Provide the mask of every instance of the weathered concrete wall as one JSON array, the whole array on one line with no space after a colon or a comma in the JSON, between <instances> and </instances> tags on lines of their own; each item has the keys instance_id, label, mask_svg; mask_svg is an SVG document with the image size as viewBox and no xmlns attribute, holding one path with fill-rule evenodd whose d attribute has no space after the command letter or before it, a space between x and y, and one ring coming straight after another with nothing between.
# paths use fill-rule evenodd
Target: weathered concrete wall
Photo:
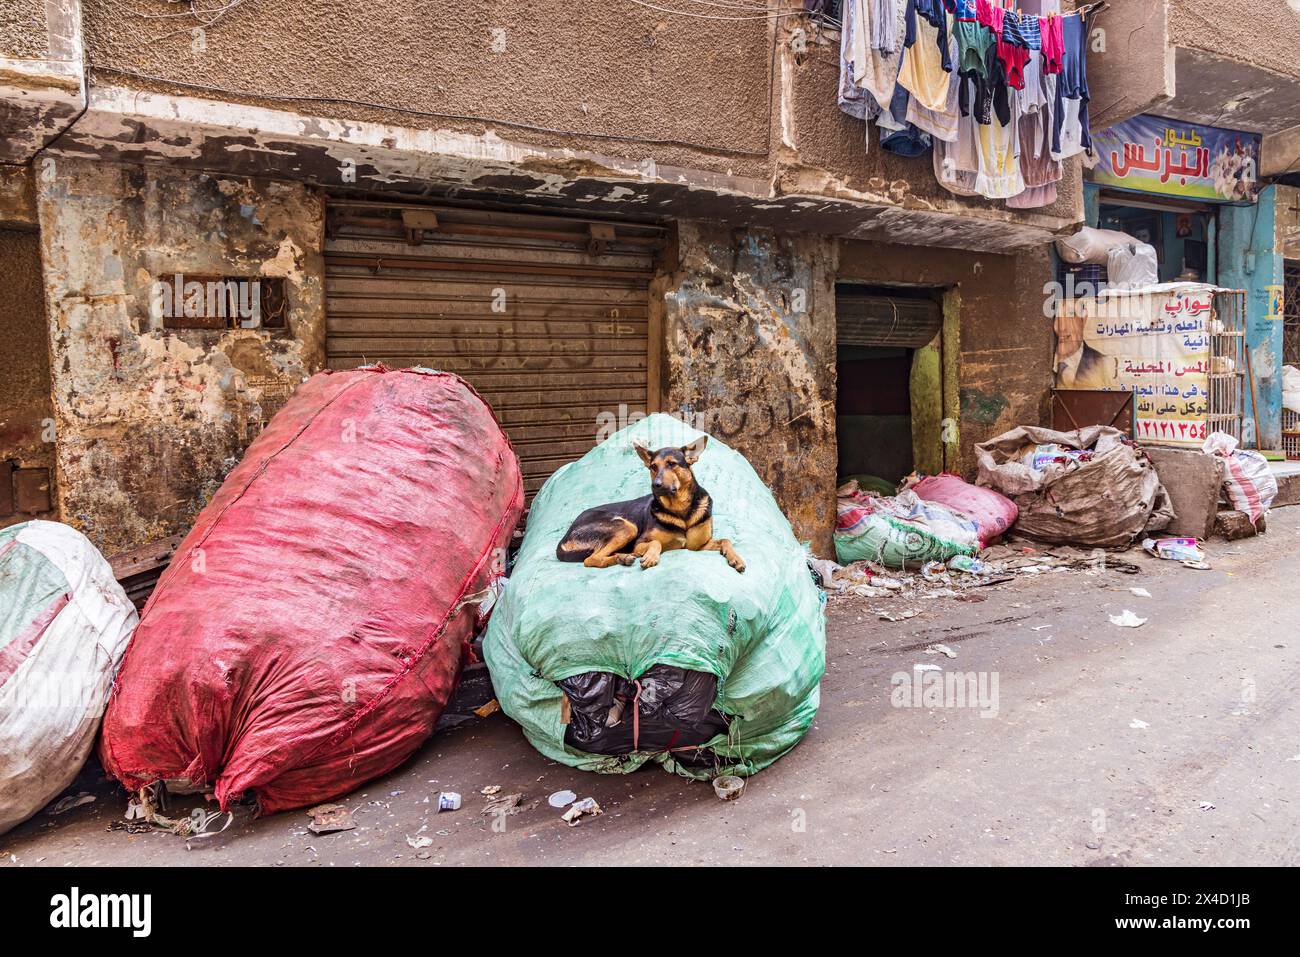
<instances>
[{"instance_id":1,"label":"weathered concrete wall","mask_svg":"<svg viewBox=\"0 0 1300 957\"><path fill-rule=\"evenodd\" d=\"M300 0L291 4L248 3L232 10L196 38L197 20L175 17L176 5L165 0L83 0L88 52L97 69L116 69L253 94L249 102L271 104L273 96L314 96L322 99L297 107L315 115L477 132L493 129L523 143L564 143L580 150L609 151L612 137L635 157L741 175L759 174L768 154L771 25L763 18L714 20L674 15L623 2L613 7L602 0L530 0L524 3L483 3L470 0L383 0L362 4L340 4L331 0ZM148 19L164 13L173 19Z\"/></svg>"},{"instance_id":2,"label":"weathered concrete wall","mask_svg":"<svg viewBox=\"0 0 1300 957\"><path fill-rule=\"evenodd\" d=\"M41 58L48 54L49 42L46 18L46 0L6 0L0 7L0 57L25 58Z\"/></svg>"},{"instance_id":3,"label":"weathered concrete wall","mask_svg":"<svg viewBox=\"0 0 1300 957\"><path fill-rule=\"evenodd\" d=\"M54 465L50 365L42 286L39 238L35 232L0 229L0 462L9 461L17 468L50 469L52 476ZM18 514L7 519L0 515L0 526L33 518L53 518L57 513L52 510L39 514Z\"/></svg>"},{"instance_id":4,"label":"weathered concrete wall","mask_svg":"<svg viewBox=\"0 0 1300 957\"><path fill-rule=\"evenodd\" d=\"M40 183L39 201L56 425L59 502L64 520L86 532L104 550L110 553L184 530L260 428L265 416L301 379L323 366L323 209L320 195L302 186L61 159L53 181ZM287 329L165 330L149 304L153 282L176 274L283 277L288 305Z\"/></svg>"},{"instance_id":5,"label":"weathered concrete wall","mask_svg":"<svg viewBox=\"0 0 1300 957\"><path fill-rule=\"evenodd\" d=\"M874 283L908 283L957 289L960 305L960 350L956 370L960 399L958 467L968 479L975 471L973 445L1018 425L1050 424L1050 396L1053 341L1052 322L1044 316L1044 284L1052 280L1050 257L1046 247L1011 256L936 249L927 250L844 240L840 250L839 280Z\"/></svg>"},{"instance_id":6,"label":"weathered concrete wall","mask_svg":"<svg viewBox=\"0 0 1300 957\"><path fill-rule=\"evenodd\" d=\"M426 8L389 0L351 11L320 0L291 5L242 4L202 29L164 0L84 0L87 49L95 74L86 112L56 146L62 154L171 165L406 194L454 191L459 198L512 199L611 214L724 220L742 226L974 248L1022 248L1045 242L1080 219L1079 163L1071 162L1058 202L1044 210L1007 210L1004 204L956 198L939 188L928 160L907 161L862 149L862 136L835 106L835 40L815 45L805 59L791 44L812 26L804 16L772 18L701 9L695 18L633 4L536 0L523 5L446 3ZM802 9L798 0L782 0L791 15Z\"/></svg>"},{"instance_id":7,"label":"weathered concrete wall","mask_svg":"<svg viewBox=\"0 0 1300 957\"><path fill-rule=\"evenodd\" d=\"M658 287L664 294L663 409L688 420L744 453L772 490L801 540L810 540L817 555L831 556L836 472L834 242L823 237L785 235L684 221L678 228L676 262Z\"/></svg>"},{"instance_id":8,"label":"weathered concrete wall","mask_svg":"<svg viewBox=\"0 0 1300 957\"><path fill-rule=\"evenodd\" d=\"M1290 0L1251 0L1245 3L1207 3L1202 0L1168 0L1169 12L1168 18L1170 38L1178 46L1201 50L1250 64L1294 78L1300 78L1300 9Z\"/></svg>"},{"instance_id":9,"label":"weathered concrete wall","mask_svg":"<svg viewBox=\"0 0 1300 957\"><path fill-rule=\"evenodd\" d=\"M36 151L56 138L85 107L80 0L5 0L0 7L0 163L25 164Z\"/></svg>"}]
</instances>

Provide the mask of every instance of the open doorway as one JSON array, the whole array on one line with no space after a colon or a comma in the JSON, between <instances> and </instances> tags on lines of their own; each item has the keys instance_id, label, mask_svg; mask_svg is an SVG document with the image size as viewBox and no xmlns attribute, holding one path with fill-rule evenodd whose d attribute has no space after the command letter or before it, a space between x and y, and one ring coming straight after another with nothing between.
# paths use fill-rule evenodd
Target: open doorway
<instances>
[{"instance_id":1,"label":"open doorway","mask_svg":"<svg viewBox=\"0 0 1300 957\"><path fill-rule=\"evenodd\" d=\"M842 282L836 286L837 332L837 390L836 403L839 482L857 478L860 487L892 494L899 481L913 471L935 474L945 469L944 441L956 438L945 435L945 377L949 370L944 357L945 291L934 287L886 286Z\"/></svg>"},{"instance_id":2,"label":"open doorway","mask_svg":"<svg viewBox=\"0 0 1300 957\"><path fill-rule=\"evenodd\" d=\"M1153 246L1157 254L1159 282L1190 281L1213 283L1217 281L1215 274L1215 233L1217 224L1215 209L1207 204L1156 199L1107 189L1100 194L1099 223L1100 228L1121 231Z\"/></svg>"}]
</instances>

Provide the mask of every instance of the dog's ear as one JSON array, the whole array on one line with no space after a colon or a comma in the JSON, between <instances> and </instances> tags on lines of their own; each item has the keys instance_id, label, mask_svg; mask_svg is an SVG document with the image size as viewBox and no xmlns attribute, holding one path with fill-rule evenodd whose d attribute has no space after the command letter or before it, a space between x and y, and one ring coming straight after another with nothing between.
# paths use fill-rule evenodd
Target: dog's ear
<instances>
[{"instance_id":1,"label":"dog's ear","mask_svg":"<svg viewBox=\"0 0 1300 957\"><path fill-rule=\"evenodd\" d=\"M632 444L634 449L643 462L647 467L651 467L654 457L654 453L639 441L635 439Z\"/></svg>"},{"instance_id":2,"label":"dog's ear","mask_svg":"<svg viewBox=\"0 0 1300 957\"><path fill-rule=\"evenodd\" d=\"M694 465L699 459L707 443L707 435L702 435L693 442L681 448L688 465Z\"/></svg>"}]
</instances>

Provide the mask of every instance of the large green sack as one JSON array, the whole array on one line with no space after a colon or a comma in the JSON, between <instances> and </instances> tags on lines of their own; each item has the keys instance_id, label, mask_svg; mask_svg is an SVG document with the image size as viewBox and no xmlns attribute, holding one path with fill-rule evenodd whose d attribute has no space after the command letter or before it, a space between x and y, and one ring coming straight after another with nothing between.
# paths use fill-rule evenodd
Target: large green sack
<instances>
[{"instance_id":1,"label":"large green sack","mask_svg":"<svg viewBox=\"0 0 1300 957\"><path fill-rule=\"evenodd\" d=\"M686 777L705 778L721 773L748 775L764 768L794 746L809 729L819 704L819 682L824 670L824 599L809 573L804 551L768 489L743 456L711 437L694 470L697 481L713 496L714 537L731 539L747 566L743 574L731 569L719 552L668 551L657 567L590 568L557 560L555 548L577 515L586 508L649 494L649 473L633 449L634 439L654 449L688 444L702 434L669 415L654 415L618 432L582 458L559 469L540 490L529 513L527 533L505 589L492 612L483 647L499 703L539 751L557 761L586 770L625 774L652 760ZM704 743L713 762L687 764L673 751L640 751L620 757L576 751L565 743L564 696L556 681L599 670L635 680L657 663L713 674L718 680L716 707L731 719L728 730Z\"/></svg>"}]
</instances>

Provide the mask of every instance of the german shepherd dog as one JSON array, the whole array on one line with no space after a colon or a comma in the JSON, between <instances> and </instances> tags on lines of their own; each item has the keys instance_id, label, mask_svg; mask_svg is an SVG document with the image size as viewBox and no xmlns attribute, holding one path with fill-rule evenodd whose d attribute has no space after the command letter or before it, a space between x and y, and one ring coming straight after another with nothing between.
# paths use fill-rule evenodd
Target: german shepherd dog
<instances>
[{"instance_id":1,"label":"german shepherd dog","mask_svg":"<svg viewBox=\"0 0 1300 957\"><path fill-rule=\"evenodd\" d=\"M586 567L603 568L616 564L631 566L638 558L643 569L657 566L662 551L677 549L719 551L731 567L742 573L746 565L727 540L712 537L712 498L696 481L691 468L698 460L706 444L707 436L703 436L682 448L666 447L653 452L636 442L634 448L651 473L652 494L636 499L588 508L577 517L557 547L556 554L559 561L582 561Z\"/></svg>"}]
</instances>

